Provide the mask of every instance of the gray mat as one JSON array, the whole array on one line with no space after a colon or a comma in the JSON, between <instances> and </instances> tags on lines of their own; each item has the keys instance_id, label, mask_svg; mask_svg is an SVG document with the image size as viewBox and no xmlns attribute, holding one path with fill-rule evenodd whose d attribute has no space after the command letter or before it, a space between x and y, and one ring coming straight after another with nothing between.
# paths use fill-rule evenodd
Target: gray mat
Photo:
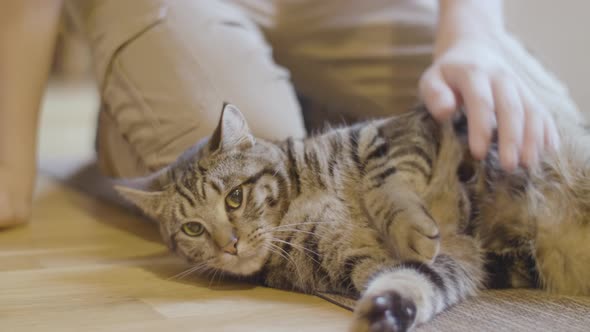
<instances>
[{"instance_id":1,"label":"gray mat","mask_svg":"<svg viewBox=\"0 0 590 332\"><path fill-rule=\"evenodd\" d=\"M495 290L483 292L480 296L469 299L447 310L439 315L432 321L416 329L421 332L438 331L469 332L476 331L533 331L537 332L552 331L568 332L573 331L590 331L590 297L578 297L549 295L540 291L530 290ZM350 310L355 306L355 300L337 295L319 293L319 297Z\"/></svg>"}]
</instances>

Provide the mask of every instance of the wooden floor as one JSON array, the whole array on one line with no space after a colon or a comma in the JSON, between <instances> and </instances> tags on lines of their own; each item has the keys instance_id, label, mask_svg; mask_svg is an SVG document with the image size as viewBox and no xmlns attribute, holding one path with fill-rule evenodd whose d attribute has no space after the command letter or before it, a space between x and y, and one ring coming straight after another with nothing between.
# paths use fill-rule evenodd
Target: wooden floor
<instances>
[{"instance_id":1,"label":"wooden floor","mask_svg":"<svg viewBox=\"0 0 590 332\"><path fill-rule=\"evenodd\" d=\"M351 318L351 313L316 297L234 283L212 282L194 277L182 279L173 277L189 267L167 252L153 226L126 212L68 187L64 181L76 168L92 157L91 150L96 99L91 89L77 87L73 89L58 86L52 89L46 99L41 138L41 174L38 183L32 220L29 226L0 232L0 331L283 331L343 331Z\"/></svg>"},{"instance_id":2,"label":"wooden floor","mask_svg":"<svg viewBox=\"0 0 590 332\"><path fill-rule=\"evenodd\" d=\"M181 279L176 276L189 267L178 259L170 255L162 244L154 226L122 210L74 189L80 182L77 170L93 160L94 131L98 99L92 84L74 85L53 84L45 100L40 139L40 170L32 220L29 226L0 232L0 332L79 331L345 331L352 316L350 312L316 297L241 284L201 279L194 277ZM550 297L535 291L509 291L505 292L486 292L447 311L419 331L589 331L590 301L586 298Z\"/></svg>"}]
</instances>

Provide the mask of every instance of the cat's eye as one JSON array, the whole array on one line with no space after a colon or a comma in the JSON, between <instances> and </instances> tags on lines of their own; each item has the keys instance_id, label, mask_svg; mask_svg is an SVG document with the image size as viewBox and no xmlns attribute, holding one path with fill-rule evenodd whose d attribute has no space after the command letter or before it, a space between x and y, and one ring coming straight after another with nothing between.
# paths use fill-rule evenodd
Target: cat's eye
<instances>
[{"instance_id":1,"label":"cat's eye","mask_svg":"<svg viewBox=\"0 0 590 332\"><path fill-rule=\"evenodd\" d=\"M192 237L196 237L202 235L205 230L204 226L201 223L197 222L189 222L182 225L182 231L187 235Z\"/></svg>"},{"instance_id":2,"label":"cat's eye","mask_svg":"<svg viewBox=\"0 0 590 332\"><path fill-rule=\"evenodd\" d=\"M241 206L243 198L243 194L241 186L235 188L227 195L225 200L226 206L228 209L233 210L237 209Z\"/></svg>"}]
</instances>

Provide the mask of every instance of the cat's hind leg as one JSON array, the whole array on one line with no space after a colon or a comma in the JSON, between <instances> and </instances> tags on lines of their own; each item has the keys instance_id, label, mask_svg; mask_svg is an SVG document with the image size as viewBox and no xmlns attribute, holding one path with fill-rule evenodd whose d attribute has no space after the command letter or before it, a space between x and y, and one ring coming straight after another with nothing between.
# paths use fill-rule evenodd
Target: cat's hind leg
<instances>
[{"instance_id":1,"label":"cat's hind leg","mask_svg":"<svg viewBox=\"0 0 590 332\"><path fill-rule=\"evenodd\" d=\"M368 282L366 288L357 304L351 330L355 332L374 331L409 331L418 325L429 321L437 314L467 297L476 293L482 282L483 276L481 253L474 240L470 238L459 236L453 236L442 243L441 253L436 258L432 264L426 264L419 262L406 262L393 267L385 268L376 274Z\"/></svg>"}]
</instances>

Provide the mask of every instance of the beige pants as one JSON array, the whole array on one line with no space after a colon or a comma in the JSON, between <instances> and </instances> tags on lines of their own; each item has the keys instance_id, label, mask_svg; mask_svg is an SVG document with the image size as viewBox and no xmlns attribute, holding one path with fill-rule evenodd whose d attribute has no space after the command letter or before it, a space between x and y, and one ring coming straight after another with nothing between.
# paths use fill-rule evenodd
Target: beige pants
<instances>
[{"instance_id":1,"label":"beige pants","mask_svg":"<svg viewBox=\"0 0 590 332\"><path fill-rule=\"evenodd\" d=\"M430 62L432 38L436 21L436 1L432 0L273 0L72 0L67 3L69 12L86 34L90 42L102 99L98 130L98 156L101 169L106 175L120 177L138 176L167 165L187 148L214 131L223 102L233 102L243 111L256 135L266 138L300 137L323 121L351 121L404 111L417 102L417 86L420 75ZM530 81L540 86L537 92L563 95L563 88L520 48L520 44L512 41L507 50L524 77L532 77Z\"/></svg>"}]
</instances>

